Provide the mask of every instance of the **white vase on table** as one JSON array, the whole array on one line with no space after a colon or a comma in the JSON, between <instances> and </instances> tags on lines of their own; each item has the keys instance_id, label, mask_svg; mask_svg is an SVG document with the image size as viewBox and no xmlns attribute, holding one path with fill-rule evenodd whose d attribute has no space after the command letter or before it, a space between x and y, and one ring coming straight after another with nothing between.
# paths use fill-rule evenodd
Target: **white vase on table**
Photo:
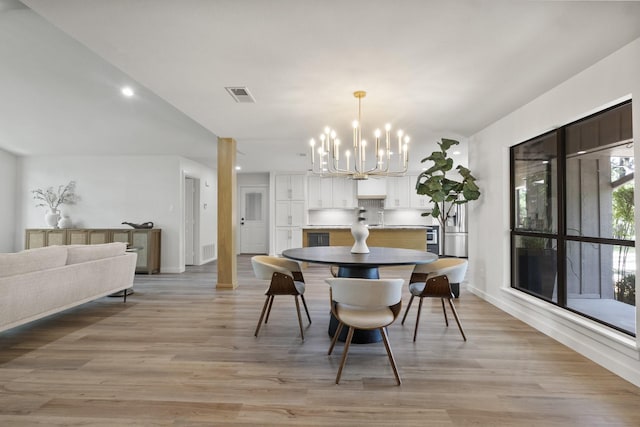
<instances>
[{"instance_id":1,"label":"white vase on table","mask_svg":"<svg viewBox=\"0 0 640 427\"><path fill-rule=\"evenodd\" d=\"M351 253L369 253L370 251L366 243L366 239L368 238L369 234L368 225L361 221L359 221L351 225L351 232L354 238L355 242L351 250Z\"/></svg>"},{"instance_id":2,"label":"white vase on table","mask_svg":"<svg viewBox=\"0 0 640 427\"><path fill-rule=\"evenodd\" d=\"M71 228L72 226L72 222L69 216L67 215L62 215L58 222L58 228L63 229Z\"/></svg>"},{"instance_id":3,"label":"white vase on table","mask_svg":"<svg viewBox=\"0 0 640 427\"><path fill-rule=\"evenodd\" d=\"M60 214L58 210L56 209L50 209L45 215L45 220L46 224L53 228L58 228L58 222L60 219Z\"/></svg>"}]
</instances>

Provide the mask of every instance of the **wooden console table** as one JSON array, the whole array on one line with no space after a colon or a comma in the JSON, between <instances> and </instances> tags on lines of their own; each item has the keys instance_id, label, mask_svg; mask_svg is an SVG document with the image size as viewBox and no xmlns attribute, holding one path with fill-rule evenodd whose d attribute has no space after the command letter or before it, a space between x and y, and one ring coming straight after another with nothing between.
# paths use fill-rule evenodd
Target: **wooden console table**
<instances>
[{"instance_id":1,"label":"wooden console table","mask_svg":"<svg viewBox=\"0 0 640 427\"><path fill-rule=\"evenodd\" d=\"M160 272L161 248L161 229L152 229L26 229L25 249L30 249L54 245L87 244L98 244L116 242L124 242L134 247L138 248L137 255L136 273L144 273L151 274Z\"/></svg>"}]
</instances>

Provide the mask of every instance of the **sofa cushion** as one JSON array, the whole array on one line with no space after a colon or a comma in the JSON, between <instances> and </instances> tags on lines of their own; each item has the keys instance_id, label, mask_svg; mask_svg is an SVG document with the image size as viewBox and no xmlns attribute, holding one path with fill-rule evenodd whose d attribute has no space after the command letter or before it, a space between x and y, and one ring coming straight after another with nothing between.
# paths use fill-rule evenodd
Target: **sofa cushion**
<instances>
[{"instance_id":1,"label":"sofa cushion","mask_svg":"<svg viewBox=\"0 0 640 427\"><path fill-rule=\"evenodd\" d=\"M71 245L67 246L68 255L67 256L67 265L74 264L101 259L108 258L124 254L126 251L126 243L120 242L113 242L113 243L86 245Z\"/></svg>"},{"instance_id":2,"label":"sofa cushion","mask_svg":"<svg viewBox=\"0 0 640 427\"><path fill-rule=\"evenodd\" d=\"M63 246L51 246L47 247L26 250L16 253L4 253L0 254L0 277L7 277L37 271L64 266L67 260L67 248Z\"/></svg>"}]
</instances>

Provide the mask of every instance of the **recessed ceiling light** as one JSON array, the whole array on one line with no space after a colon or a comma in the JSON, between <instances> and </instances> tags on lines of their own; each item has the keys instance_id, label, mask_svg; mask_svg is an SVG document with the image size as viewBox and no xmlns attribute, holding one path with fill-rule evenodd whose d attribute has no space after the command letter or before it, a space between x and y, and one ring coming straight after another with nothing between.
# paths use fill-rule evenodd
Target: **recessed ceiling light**
<instances>
[{"instance_id":1,"label":"recessed ceiling light","mask_svg":"<svg viewBox=\"0 0 640 427\"><path fill-rule=\"evenodd\" d=\"M241 166L235 166L235 170L241 170Z\"/></svg>"},{"instance_id":2,"label":"recessed ceiling light","mask_svg":"<svg viewBox=\"0 0 640 427\"><path fill-rule=\"evenodd\" d=\"M459 151L455 151L451 154L455 155L459 155L462 153Z\"/></svg>"},{"instance_id":3,"label":"recessed ceiling light","mask_svg":"<svg viewBox=\"0 0 640 427\"><path fill-rule=\"evenodd\" d=\"M132 88L128 86L126 86L121 89L121 93L126 97L132 97L134 94L134 92Z\"/></svg>"}]
</instances>

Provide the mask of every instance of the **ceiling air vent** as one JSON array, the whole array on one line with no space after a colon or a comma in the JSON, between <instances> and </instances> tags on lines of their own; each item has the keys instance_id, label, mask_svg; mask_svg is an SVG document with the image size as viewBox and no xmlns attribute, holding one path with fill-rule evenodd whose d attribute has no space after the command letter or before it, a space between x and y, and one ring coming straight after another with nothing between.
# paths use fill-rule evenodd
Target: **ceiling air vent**
<instances>
[{"instance_id":1,"label":"ceiling air vent","mask_svg":"<svg viewBox=\"0 0 640 427\"><path fill-rule=\"evenodd\" d=\"M228 93L233 97L236 102L241 103L255 103L255 99L251 95L246 87L225 87Z\"/></svg>"}]
</instances>

